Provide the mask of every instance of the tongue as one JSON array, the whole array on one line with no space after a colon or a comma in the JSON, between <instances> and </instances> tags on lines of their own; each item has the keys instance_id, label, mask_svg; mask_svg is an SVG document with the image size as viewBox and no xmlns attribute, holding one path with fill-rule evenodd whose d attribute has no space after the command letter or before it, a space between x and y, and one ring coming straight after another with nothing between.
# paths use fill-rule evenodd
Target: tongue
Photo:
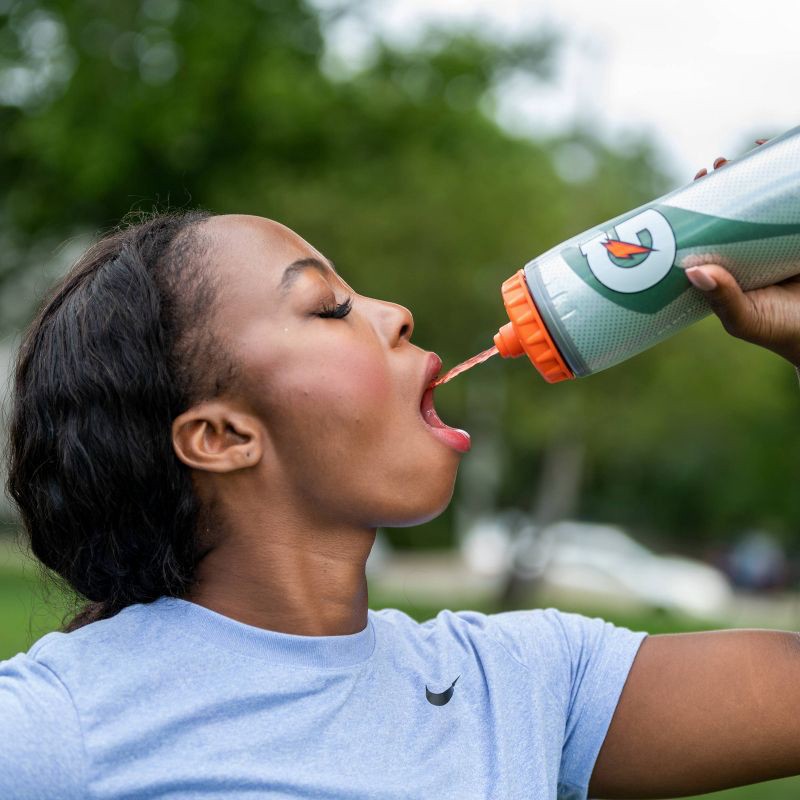
<instances>
[{"instance_id":1,"label":"tongue","mask_svg":"<svg viewBox=\"0 0 800 800\"><path fill-rule=\"evenodd\" d=\"M427 388L422 397L420 408L423 419L433 434L442 441L460 452L467 452L471 446L469 434L463 430L450 427L441 421L437 414L433 404L433 388Z\"/></svg>"}]
</instances>

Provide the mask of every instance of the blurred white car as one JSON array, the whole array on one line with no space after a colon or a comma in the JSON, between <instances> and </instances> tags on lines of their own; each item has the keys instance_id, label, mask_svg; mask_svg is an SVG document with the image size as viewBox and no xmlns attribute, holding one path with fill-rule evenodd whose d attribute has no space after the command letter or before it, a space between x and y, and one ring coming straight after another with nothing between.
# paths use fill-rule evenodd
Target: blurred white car
<instances>
[{"instance_id":1,"label":"blurred white car","mask_svg":"<svg viewBox=\"0 0 800 800\"><path fill-rule=\"evenodd\" d=\"M610 599L614 601L626 601L700 617L712 618L725 612L734 596L729 581L721 571L702 562L682 557L657 555L614 526L563 520L538 530L530 524L521 526L515 536L503 517L478 520L462 539L462 555L471 567L485 572L488 565L499 572L513 567L521 574L536 580L541 588Z\"/></svg>"}]
</instances>

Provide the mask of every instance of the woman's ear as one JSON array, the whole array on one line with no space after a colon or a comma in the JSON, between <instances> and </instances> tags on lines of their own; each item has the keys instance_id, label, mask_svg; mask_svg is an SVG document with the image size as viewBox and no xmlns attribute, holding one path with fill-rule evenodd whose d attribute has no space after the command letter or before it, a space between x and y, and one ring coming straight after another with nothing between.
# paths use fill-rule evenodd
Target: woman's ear
<instances>
[{"instance_id":1,"label":"woman's ear","mask_svg":"<svg viewBox=\"0 0 800 800\"><path fill-rule=\"evenodd\" d=\"M263 433L255 417L232 409L229 404L219 401L206 401L195 406L174 419L172 425L172 441L174 450L179 459L189 467L210 472L229 472L254 466L260 461L263 453Z\"/></svg>"}]
</instances>

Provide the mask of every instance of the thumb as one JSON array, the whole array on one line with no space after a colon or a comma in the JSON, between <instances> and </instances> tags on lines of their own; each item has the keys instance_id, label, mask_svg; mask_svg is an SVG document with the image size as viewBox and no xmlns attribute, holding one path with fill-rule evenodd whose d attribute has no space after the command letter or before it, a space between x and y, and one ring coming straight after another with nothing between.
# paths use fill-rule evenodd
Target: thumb
<instances>
[{"instance_id":1,"label":"thumb","mask_svg":"<svg viewBox=\"0 0 800 800\"><path fill-rule=\"evenodd\" d=\"M761 316L752 300L741 288L734 277L725 269L718 265L704 265L686 269L685 273L690 282L703 293L713 312L718 316L727 332L735 337L754 342L758 340L761 329Z\"/></svg>"}]
</instances>

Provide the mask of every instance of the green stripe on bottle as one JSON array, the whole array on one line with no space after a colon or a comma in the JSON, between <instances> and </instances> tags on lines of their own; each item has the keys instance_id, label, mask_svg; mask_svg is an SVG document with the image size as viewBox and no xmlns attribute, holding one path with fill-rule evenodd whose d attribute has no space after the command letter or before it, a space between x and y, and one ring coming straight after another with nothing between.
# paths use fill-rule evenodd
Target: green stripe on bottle
<instances>
[{"instance_id":1,"label":"green stripe on bottle","mask_svg":"<svg viewBox=\"0 0 800 800\"><path fill-rule=\"evenodd\" d=\"M739 243L765 240L765 258L772 255L774 251L800 250L800 241L769 242L779 237L800 236L800 224L778 224L754 222L724 218L661 204L650 205L667 219L675 235L677 250L673 267L657 284L639 293L625 293L614 291L598 281L590 269L586 259L579 249L579 245L601 232L616 239L615 226L641 212L642 208L614 219L608 227L592 229L584 235L578 245L565 248L561 254L567 264L590 288L617 305L636 312L652 314L658 312L691 287L680 265L687 249L720 247L720 256L735 257L735 245ZM646 260L636 257L629 265L615 259L614 263L621 267L634 269ZM649 245L649 240L645 231L640 237L640 244Z\"/></svg>"}]
</instances>

